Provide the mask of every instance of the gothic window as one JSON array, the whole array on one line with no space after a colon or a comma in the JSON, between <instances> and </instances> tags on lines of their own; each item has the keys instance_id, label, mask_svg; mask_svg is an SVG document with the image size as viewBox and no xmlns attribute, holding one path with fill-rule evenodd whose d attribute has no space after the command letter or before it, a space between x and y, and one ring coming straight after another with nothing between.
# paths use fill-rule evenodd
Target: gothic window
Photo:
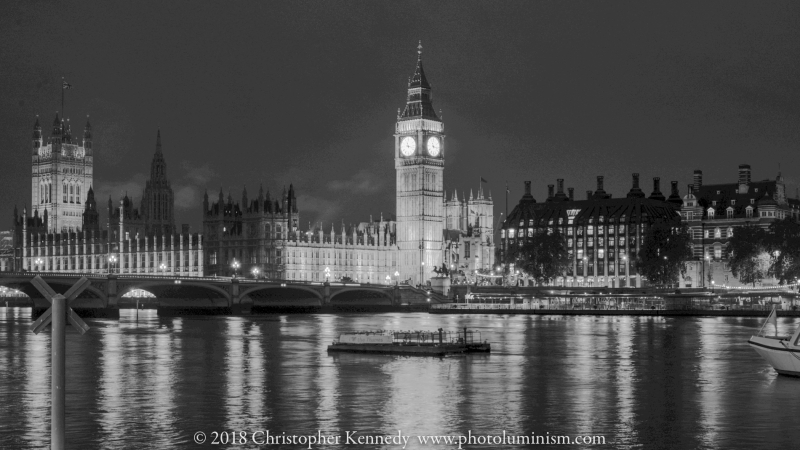
<instances>
[{"instance_id":1,"label":"gothic window","mask_svg":"<svg viewBox=\"0 0 800 450\"><path fill-rule=\"evenodd\" d=\"M70 203L74 203L74 186L70 184L69 187L69 201Z\"/></svg>"},{"instance_id":2,"label":"gothic window","mask_svg":"<svg viewBox=\"0 0 800 450\"><path fill-rule=\"evenodd\" d=\"M77 203L81 203L81 190L79 185L77 186L76 187L76 201Z\"/></svg>"},{"instance_id":3,"label":"gothic window","mask_svg":"<svg viewBox=\"0 0 800 450\"><path fill-rule=\"evenodd\" d=\"M63 203L67 203L68 188L66 184L63 184Z\"/></svg>"}]
</instances>

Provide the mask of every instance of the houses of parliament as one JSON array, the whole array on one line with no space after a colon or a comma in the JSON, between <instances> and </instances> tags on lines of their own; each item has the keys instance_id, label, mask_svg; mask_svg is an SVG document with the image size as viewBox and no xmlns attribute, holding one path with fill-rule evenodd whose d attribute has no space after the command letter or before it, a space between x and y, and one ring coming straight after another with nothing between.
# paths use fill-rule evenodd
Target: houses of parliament
<instances>
[{"instance_id":1,"label":"houses of parliament","mask_svg":"<svg viewBox=\"0 0 800 450\"><path fill-rule=\"evenodd\" d=\"M292 184L276 196L262 188L251 198L244 189L238 202L221 191L213 202L206 193L202 206L203 234L188 234L188 226L179 231L174 225L174 203L159 131L150 172L138 209L127 194L116 203L109 197L105 222L102 226L93 188L93 159L103 153L92 147L92 128L87 119L82 139L73 138L69 122L56 116L50 136L45 142L38 119L33 127L31 208L14 212L14 269L28 271L222 276L245 275L279 280L320 281L351 280L364 283L397 283L425 284L444 270L466 273L493 268L495 251L492 195L479 186L476 191L445 194L444 172L447 149L443 122L433 108L432 87L424 73L420 43L413 75L409 80L405 107L398 111L394 132L394 163L396 171L396 217L375 217L363 222L300 229L300 210Z\"/></svg>"},{"instance_id":2,"label":"houses of parliament","mask_svg":"<svg viewBox=\"0 0 800 450\"><path fill-rule=\"evenodd\" d=\"M446 196L444 186L445 157L447 152L443 121L435 112L432 101L432 89L424 70L420 43L414 72L409 80L405 108L398 111L395 125L393 158L396 171L396 218L379 217L356 223L319 225L307 230L300 230L300 207L296 199L295 187L291 185L275 198L260 188L257 197L250 199L245 188L239 202L220 191L215 202L211 202L206 194L203 205L203 222L206 273L210 275L230 275L238 273L278 279L316 282L348 279L363 283L397 283L426 284L443 269L464 273L493 268L495 252L492 197L479 186L476 193Z\"/></svg>"},{"instance_id":3,"label":"houses of parliament","mask_svg":"<svg viewBox=\"0 0 800 450\"><path fill-rule=\"evenodd\" d=\"M174 197L167 175L159 129L149 178L144 188L139 209L126 194L116 207L112 199L108 199L106 224L102 224L93 188L93 164L95 153L92 143L92 128L87 118L82 139L73 138L69 122L56 116L50 136L45 143L38 117L34 126L31 150L32 170L31 208L24 207L21 215L15 207L13 237L13 269L18 270L65 273L72 272L91 273L154 274L196 276L203 275L202 236L188 233L188 226L178 233L174 224Z\"/></svg>"}]
</instances>

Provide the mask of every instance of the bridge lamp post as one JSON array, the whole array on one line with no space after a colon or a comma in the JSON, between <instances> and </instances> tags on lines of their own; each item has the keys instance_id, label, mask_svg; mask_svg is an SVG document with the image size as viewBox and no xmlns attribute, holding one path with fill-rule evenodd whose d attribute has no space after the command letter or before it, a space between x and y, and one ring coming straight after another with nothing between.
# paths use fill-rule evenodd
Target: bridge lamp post
<instances>
[{"instance_id":1,"label":"bridge lamp post","mask_svg":"<svg viewBox=\"0 0 800 450\"><path fill-rule=\"evenodd\" d=\"M254 279L258 279L259 269L257 267L253 267L251 271L253 275Z\"/></svg>"},{"instance_id":2,"label":"bridge lamp post","mask_svg":"<svg viewBox=\"0 0 800 450\"><path fill-rule=\"evenodd\" d=\"M234 270L234 274L233 278L236 278L238 271L239 267L241 266L239 262L238 261L234 259L232 265L231 265Z\"/></svg>"},{"instance_id":3,"label":"bridge lamp post","mask_svg":"<svg viewBox=\"0 0 800 450\"><path fill-rule=\"evenodd\" d=\"M167 267L165 263L161 263L159 266L159 268L161 271L163 276L165 272Z\"/></svg>"},{"instance_id":4,"label":"bridge lamp post","mask_svg":"<svg viewBox=\"0 0 800 450\"><path fill-rule=\"evenodd\" d=\"M330 282L331 272L330 267L326 267L324 270L324 278L326 283L328 283Z\"/></svg>"},{"instance_id":5,"label":"bridge lamp post","mask_svg":"<svg viewBox=\"0 0 800 450\"><path fill-rule=\"evenodd\" d=\"M35 261L36 267L36 271L41 271L41 267L40 266L42 265L43 261L41 258L37 258Z\"/></svg>"},{"instance_id":6,"label":"bridge lamp post","mask_svg":"<svg viewBox=\"0 0 800 450\"><path fill-rule=\"evenodd\" d=\"M390 275L387 274L385 278L386 278L386 282L388 286L391 282L391 278Z\"/></svg>"},{"instance_id":7,"label":"bridge lamp post","mask_svg":"<svg viewBox=\"0 0 800 450\"><path fill-rule=\"evenodd\" d=\"M109 274L113 272L112 266L117 262L117 257L113 254L108 257L108 272Z\"/></svg>"},{"instance_id":8,"label":"bridge lamp post","mask_svg":"<svg viewBox=\"0 0 800 450\"><path fill-rule=\"evenodd\" d=\"M395 284L398 285L399 283L399 271L395 271L394 275L395 279Z\"/></svg>"}]
</instances>

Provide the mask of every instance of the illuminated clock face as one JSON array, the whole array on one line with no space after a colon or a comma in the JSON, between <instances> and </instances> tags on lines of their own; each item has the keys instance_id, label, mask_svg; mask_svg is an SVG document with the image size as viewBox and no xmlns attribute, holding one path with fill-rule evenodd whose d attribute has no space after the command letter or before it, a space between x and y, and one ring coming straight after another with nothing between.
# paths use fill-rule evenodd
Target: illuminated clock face
<instances>
[{"instance_id":1,"label":"illuminated clock face","mask_svg":"<svg viewBox=\"0 0 800 450\"><path fill-rule=\"evenodd\" d=\"M413 138L409 136L402 139L401 144L401 153L405 156L411 156L416 149L416 142Z\"/></svg>"},{"instance_id":2,"label":"illuminated clock face","mask_svg":"<svg viewBox=\"0 0 800 450\"><path fill-rule=\"evenodd\" d=\"M437 136L433 136L428 139L427 144L427 148L429 155L433 157L437 157L440 153L440 142Z\"/></svg>"}]
</instances>

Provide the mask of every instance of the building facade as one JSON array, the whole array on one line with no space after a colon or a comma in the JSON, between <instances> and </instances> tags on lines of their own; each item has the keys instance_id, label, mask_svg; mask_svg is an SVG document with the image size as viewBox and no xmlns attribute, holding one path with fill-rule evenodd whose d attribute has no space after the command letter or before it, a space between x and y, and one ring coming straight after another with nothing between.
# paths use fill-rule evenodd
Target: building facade
<instances>
[{"instance_id":1,"label":"building facade","mask_svg":"<svg viewBox=\"0 0 800 450\"><path fill-rule=\"evenodd\" d=\"M444 194L445 139L443 122L433 109L431 87L423 69L420 44L414 73L409 81L405 108L398 111L394 135L394 160L396 172L396 220L379 219L350 225L324 227L320 224L304 231L299 229L299 212L293 186L274 202L260 190L258 200L248 201L245 189L240 204L229 194L226 202L221 191L217 202L209 204L207 196L204 202L204 234L206 238L206 273L228 276L234 274L304 281L350 280L368 283L396 283L427 284L443 266L466 271L493 267L494 262L493 207L491 195L485 195L481 185L476 196L459 200L456 194L448 201Z\"/></svg>"},{"instance_id":2,"label":"building facade","mask_svg":"<svg viewBox=\"0 0 800 450\"><path fill-rule=\"evenodd\" d=\"M31 213L37 213L41 217L47 217L48 232L76 232L82 227L82 216L85 199L93 179L93 154L91 125L87 119L82 142L72 138L69 122L62 119L56 114L50 138L45 141L42 134L42 129L37 118L34 127L32 145L32 170Z\"/></svg>"},{"instance_id":3,"label":"building facade","mask_svg":"<svg viewBox=\"0 0 800 450\"><path fill-rule=\"evenodd\" d=\"M755 181L751 180L751 165L743 164L738 167L738 178L736 182L716 184L703 184L703 174L701 170L695 170L688 194L684 196L680 214L692 237L694 260L689 265L689 271L680 284L687 287L700 287L725 286L738 287L743 285L732 275L729 264L728 239L733 236L737 227L751 224L766 229L774 222L789 216L800 223L800 200L788 197L784 180L779 172L775 179ZM778 284L776 279L765 279L759 284L766 285Z\"/></svg>"},{"instance_id":4,"label":"building facade","mask_svg":"<svg viewBox=\"0 0 800 450\"><path fill-rule=\"evenodd\" d=\"M91 182L91 146L91 126L87 123L83 147L71 144L68 135L58 142L54 140L46 147L34 145L34 192L32 213L24 208L22 214L15 208L13 239L15 270L66 273L108 273L195 276L203 276L203 244L201 235L189 233L186 226L180 234L175 232L173 213L174 200L167 176L159 132L157 139L156 152L151 165L151 176L146 185L142 202L142 213L132 207L132 202L126 194L116 209L109 197L107 227L102 226ZM64 185L62 202L52 202L50 197L53 185ZM75 207L80 197L86 197L79 210ZM54 129L54 135L62 128L68 131L68 126ZM61 177L53 174L75 175Z\"/></svg>"},{"instance_id":5,"label":"building facade","mask_svg":"<svg viewBox=\"0 0 800 450\"><path fill-rule=\"evenodd\" d=\"M564 193L564 179L558 179L556 193L553 185L548 185L548 196L544 202L538 204L531 193L530 182L526 180L524 195L502 224L501 235L500 260L504 261L516 248L541 231L558 229L565 237L570 263L568 269L553 282L559 286L581 286L642 287L643 281L636 267L637 256L649 226L658 221L680 224L679 210L682 200L677 191L677 182L673 182L671 195L667 198L660 192L660 178L654 178L654 190L648 198L639 185L639 175L634 173L632 187L625 197L615 198L603 189L603 176L597 177L597 190L587 191L585 200L575 200L573 188ZM533 280L523 273L517 275L514 269L510 267L514 284L533 285Z\"/></svg>"}]
</instances>

